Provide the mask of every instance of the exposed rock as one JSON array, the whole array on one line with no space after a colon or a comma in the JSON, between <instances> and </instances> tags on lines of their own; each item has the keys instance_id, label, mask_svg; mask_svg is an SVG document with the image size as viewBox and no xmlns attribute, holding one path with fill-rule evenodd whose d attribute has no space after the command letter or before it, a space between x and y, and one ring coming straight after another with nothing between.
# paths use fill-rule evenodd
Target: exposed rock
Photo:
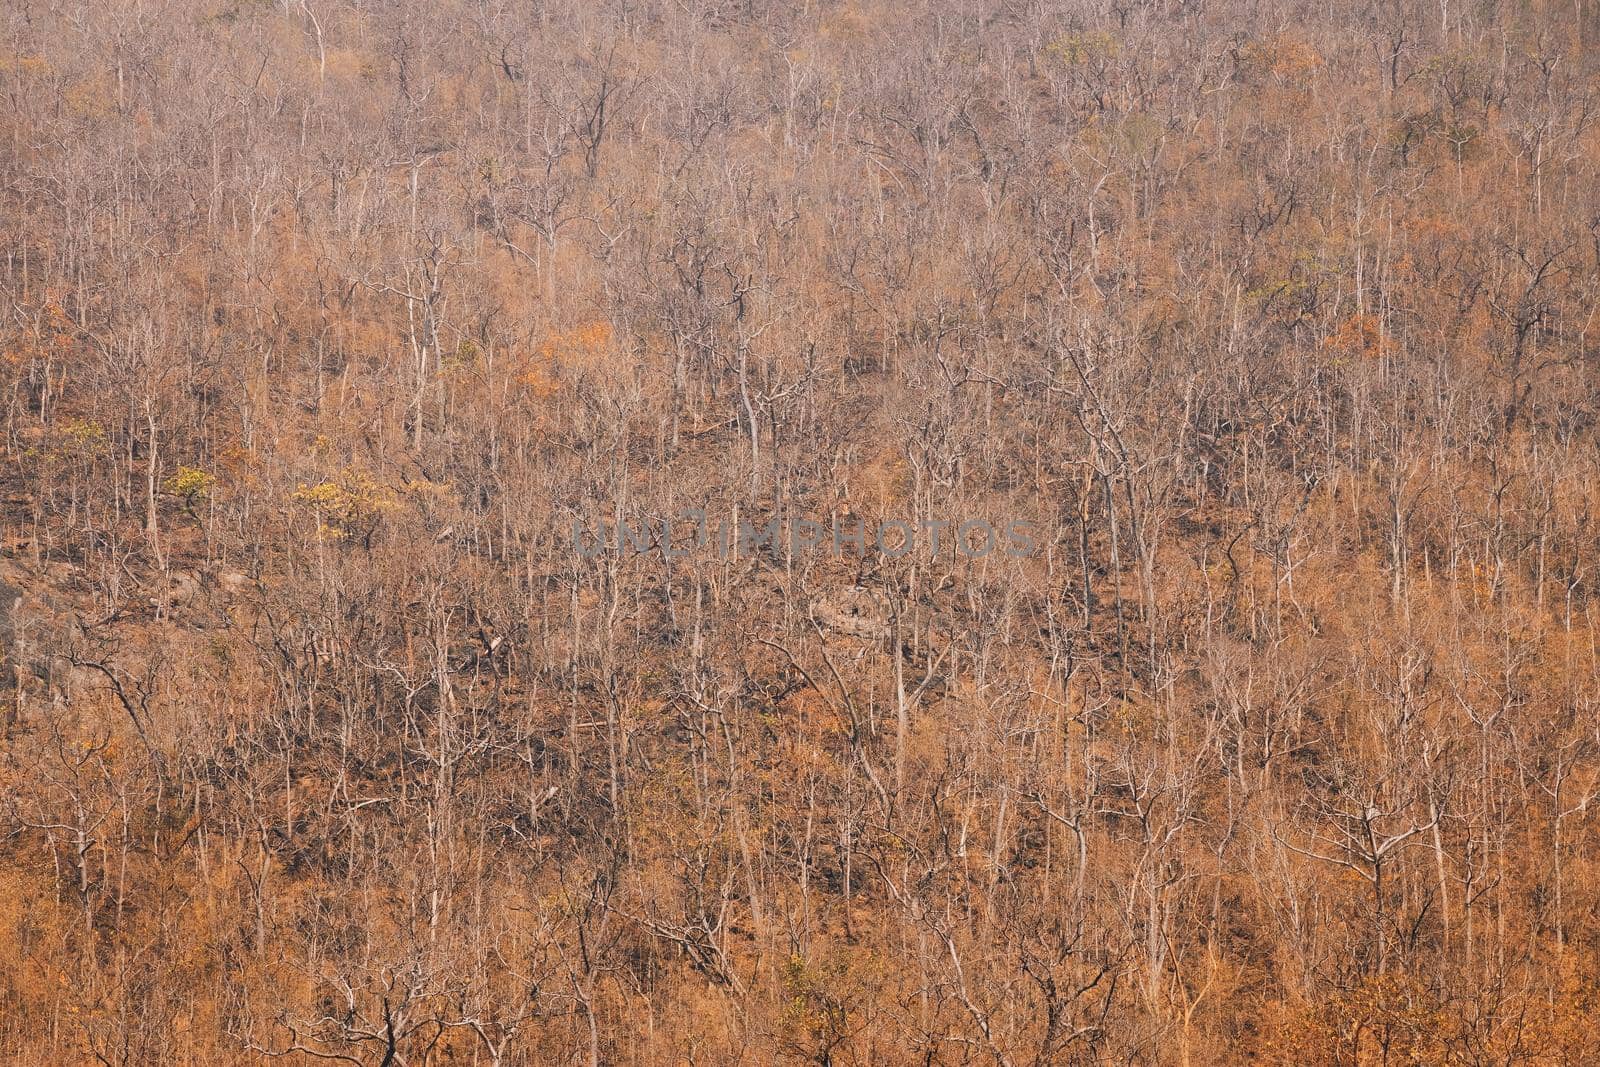
<instances>
[{"instance_id":1,"label":"exposed rock","mask_svg":"<svg viewBox=\"0 0 1600 1067\"><path fill-rule=\"evenodd\" d=\"M200 580L194 572L180 571L172 574L168 590L168 607L179 608L193 604L199 597L201 590Z\"/></svg>"},{"instance_id":2,"label":"exposed rock","mask_svg":"<svg viewBox=\"0 0 1600 1067\"><path fill-rule=\"evenodd\" d=\"M888 601L880 594L864 587L854 586L819 596L813 604L813 611L819 623L832 631L863 638L880 639L888 637L891 631L891 615Z\"/></svg>"},{"instance_id":3,"label":"exposed rock","mask_svg":"<svg viewBox=\"0 0 1600 1067\"><path fill-rule=\"evenodd\" d=\"M226 595L232 597L245 595L254 590L256 583L245 574L235 571L217 571L214 575L214 579L219 589Z\"/></svg>"}]
</instances>

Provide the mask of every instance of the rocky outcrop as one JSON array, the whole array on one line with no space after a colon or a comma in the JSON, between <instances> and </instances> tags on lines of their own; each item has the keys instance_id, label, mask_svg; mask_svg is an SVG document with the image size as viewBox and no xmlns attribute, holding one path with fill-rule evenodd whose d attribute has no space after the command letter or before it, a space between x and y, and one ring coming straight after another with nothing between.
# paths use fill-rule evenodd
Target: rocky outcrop
<instances>
[{"instance_id":1,"label":"rocky outcrop","mask_svg":"<svg viewBox=\"0 0 1600 1067\"><path fill-rule=\"evenodd\" d=\"M879 593L861 586L853 586L820 595L813 603L813 613L819 623L830 631L867 639L885 639L891 634L891 611L887 599Z\"/></svg>"}]
</instances>

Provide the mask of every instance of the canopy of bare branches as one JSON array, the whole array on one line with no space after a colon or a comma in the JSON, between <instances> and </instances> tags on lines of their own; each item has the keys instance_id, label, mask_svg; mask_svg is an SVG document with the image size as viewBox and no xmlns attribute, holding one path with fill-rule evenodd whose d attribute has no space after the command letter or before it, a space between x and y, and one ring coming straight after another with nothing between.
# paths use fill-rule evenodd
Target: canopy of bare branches
<instances>
[{"instance_id":1,"label":"canopy of bare branches","mask_svg":"<svg viewBox=\"0 0 1600 1067\"><path fill-rule=\"evenodd\" d=\"M22 1064L689 1065L1582 1064L1600 1057L1600 1L1518 0L10 0L0 12L0 1060ZM969 529L997 531L1007 551L974 551Z\"/></svg>"}]
</instances>

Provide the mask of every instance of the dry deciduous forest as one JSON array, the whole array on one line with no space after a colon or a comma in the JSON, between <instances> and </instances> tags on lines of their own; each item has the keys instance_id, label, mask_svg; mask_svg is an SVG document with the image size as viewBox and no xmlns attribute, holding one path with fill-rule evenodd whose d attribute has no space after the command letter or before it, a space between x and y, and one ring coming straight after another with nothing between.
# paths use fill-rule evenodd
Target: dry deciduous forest
<instances>
[{"instance_id":1,"label":"dry deciduous forest","mask_svg":"<svg viewBox=\"0 0 1600 1067\"><path fill-rule=\"evenodd\" d=\"M1593 1064L1600 1052L1600 3L1562 0L13 0L0 9L0 638L0 1060L21 1064L689 1065ZM951 532L970 521L1029 529L1034 552L981 554ZM916 546L796 539L802 523L847 531L903 522Z\"/></svg>"}]
</instances>

